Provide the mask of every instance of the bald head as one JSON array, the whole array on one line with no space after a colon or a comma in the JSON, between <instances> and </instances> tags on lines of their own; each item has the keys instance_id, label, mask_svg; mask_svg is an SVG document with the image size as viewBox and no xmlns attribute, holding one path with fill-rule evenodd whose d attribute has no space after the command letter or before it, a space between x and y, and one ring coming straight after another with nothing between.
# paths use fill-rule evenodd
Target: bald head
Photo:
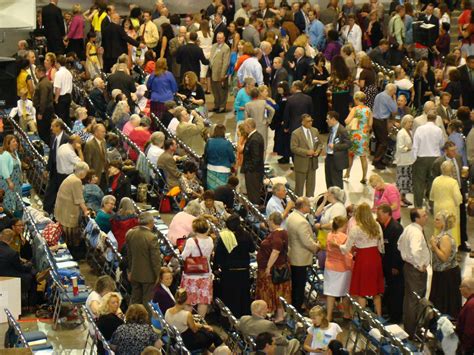
<instances>
[{"instance_id":1,"label":"bald head","mask_svg":"<svg viewBox=\"0 0 474 355\"><path fill-rule=\"evenodd\" d=\"M467 277L463 279L460 285L460 289L461 293L464 298L467 298L474 294L474 277Z\"/></svg>"},{"instance_id":2,"label":"bald head","mask_svg":"<svg viewBox=\"0 0 474 355\"><path fill-rule=\"evenodd\" d=\"M424 113L428 114L431 111L435 110L435 103L432 101L427 101L424 105Z\"/></svg>"},{"instance_id":3,"label":"bald head","mask_svg":"<svg viewBox=\"0 0 474 355\"><path fill-rule=\"evenodd\" d=\"M185 26L180 26L179 29L179 35L184 36L186 36L187 30Z\"/></svg>"},{"instance_id":4,"label":"bald head","mask_svg":"<svg viewBox=\"0 0 474 355\"><path fill-rule=\"evenodd\" d=\"M255 300L251 305L251 311L252 315L261 317L265 317L268 309L268 307L265 301L261 300Z\"/></svg>"}]
</instances>

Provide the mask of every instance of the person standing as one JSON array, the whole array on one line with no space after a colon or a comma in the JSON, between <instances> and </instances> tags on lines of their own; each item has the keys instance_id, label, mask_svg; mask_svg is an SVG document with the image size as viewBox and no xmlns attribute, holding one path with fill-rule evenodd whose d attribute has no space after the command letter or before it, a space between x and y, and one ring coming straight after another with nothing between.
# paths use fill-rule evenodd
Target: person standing
<instances>
[{"instance_id":1,"label":"person standing","mask_svg":"<svg viewBox=\"0 0 474 355\"><path fill-rule=\"evenodd\" d=\"M84 161L88 163L90 168L94 170L98 179L98 185L101 187L102 191L106 191L107 187L107 163L106 144L105 140L106 130L105 126L102 124L96 124L93 128L93 132L94 137L87 141L84 148Z\"/></svg>"},{"instance_id":2,"label":"person standing","mask_svg":"<svg viewBox=\"0 0 474 355\"><path fill-rule=\"evenodd\" d=\"M406 197L407 194L412 192L412 166L415 160L412 154L413 136L412 137L413 116L409 115L404 115L400 124L401 128L397 134L396 143L396 150L394 163L397 165L396 176L396 185L401 195L402 207L406 207L412 204Z\"/></svg>"},{"instance_id":3,"label":"person standing","mask_svg":"<svg viewBox=\"0 0 474 355\"><path fill-rule=\"evenodd\" d=\"M228 94L228 83L227 72L230 61L230 48L225 42L225 36L223 32L219 32L216 36L216 40L217 42L212 45L210 56L211 80L211 87L214 98L214 108L217 113L224 113L226 110L226 106Z\"/></svg>"},{"instance_id":4,"label":"person standing","mask_svg":"<svg viewBox=\"0 0 474 355\"><path fill-rule=\"evenodd\" d=\"M462 97L464 106L468 106L471 110L474 109L474 99L472 93L474 89L474 55L469 55L466 59L466 64L461 66L458 70L460 74L460 79L462 90Z\"/></svg>"},{"instance_id":5,"label":"person standing","mask_svg":"<svg viewBox=\"0 0 474 355\"><path fill-rule=\"evenodd\" d=\"M417 208L410 209L410 219L412 223L405 228L397 243L401 256L405 263L403 267L404 285L403 318L404 329L412 338L415 332L417 323L419 301L413 292L416 292L420 297L424 297L427 289L427 269L431 264L431 254L423 229L427 222L428 218L427 212L423 209Z\"/></svg>"},{"instance_id":6,"label":"person standing","mask_svg":"<svg viewBox=\"0 0 474 355\"><path fill-rule=\"evenodd\" d=\"M316 128L312 127L313 119L309 114L302 114L302 126L293 131L291 138L291 149L294 158L295 184L295 192L298 196L302 196L304 186L306 187L305 196L313 198L316 185L316 170L318 167L318 159L323 147L322 142L319 136L319 132Z\"/></svg>"},{"instance_id":7,"label":"person standing","mask_svg":"<svg viewBox=\"0 0 474 355\"><path fill-rule=\"evenodd\" d=\"M139 215L139 225L128 231L126 235L127 251L128 264L127 269L127 276L131 284L132 289L131 293L130 304L140 303L147 307L149 302L153 296L153 289L158 279L161 267L161 260L159 243L157 238L152 231L154 226L154 218L152 214L148 212L144 212Z\"/></svg>"},{"instance_id":8,"label":"person standing","mask_svg":"<svg viewBox=\"0 0 474 355\"><path fill-rule=\"evenodd\" d=\"M73 17L69 26L67 36L67 53L73 52L77 55L80 60L85 60L84 34L84 17L82 13L80 4L74 4L72 8Z\"/></svg>"},{"instance_id":9,"label":"person standing","mask_svg":"<svg viewBox=\"0 0 474 355\"><path fill-rule=\"evenodd\" d=\"M195 73L198 78L200 75L201 64L205 65L209 65L209 60L205 56L203 50L198 46L196 42L198 38L196 32L191 32L189 35L189 40L186 44L179 47L176 53L176 61L180 66L180 81L182 81L186 72L191 71Z\"/></svg>"},{"instance_id":10,"label":"person standing","mask_svg":"<svg viewBox=\"0 0 474 355\"><path fill-rule=\"evenodd\" d=\"M152 20L152 16L150 11L147 10L143 12L143 24L141 25L138 33L147 48L152 49L156 47L158 43L159 39L159 34L158 29L156 25Z\"/></svg>"},{"instance_id":11,"label":"person standing","mask_svg":"<svg viewBox=\"0 0 474 355\"><path fill-rule=\"evenodd\" d=\"M319 244L315 240L310 222L306 219L305 215L310 213L311 207L308 197L299 197L295 203L295 209L288 217L287 222L287 226L289 245L289 251L288 256L290 260L292 285L292 305L301 313L303 302L307 276L307 268L311 266L313 262L313 256L319 249Z\"/></svg>"},{"instance_id":12,"label":"person standing","mask_svg":"<svg viewBox=\"0 0 474 355\"><path fill-rule=\"evenodd\" d=\"M377 207L377 220L382 228L385 245L385 253L382 260L385 282L385 286L384 301L387 306L390 322L394 324L400 323L402 319L403 309L404 282L403 273L403 268L404 262L397 247L398 241L403 231L403 226L392 217L392 208L387 204L383 204Z\"/></svg>"},{"instance_id":13,"label":"person standing","mask_svg":"<svg viewBox=\"0 0 474 355\"><path fill-rule=\"evenodd\" d=\"M434 111L430 111L427 116L428 122L422 126L419 127L414 134L412 152L413 150L413 155L416 159L413 165L412 173L413 177L413 185L414 201L415 207L420 208L423 203L423 198L431 189L432 178L431 174L431 170L433 163L441 154L441 149L444 144L444 138L442 130L435 125L436 118L436 114Z\"/></svg>"},{"instance_id":14,"label":"person standing","mask_svg":"<svg viewBox=\"0 0 474 355\"><path fill-rule=\"evenodd\" d=\"M460 287L462 296L467 299L459 313L458 320L456 326L456 332L459 337L462 354L474 354L474 277L467 277L462 280Z\"/></svg>"},{"instance_id":15,"label":"person standing","mask_svg":"<svg viewBox=\"0 0 474 355\"><path fill-rule=\"evenodd\" d=\"M245 131L249 134L244 146L243 161L241 171L244 175L248 199L253 203L259 205L261 203L260 199L263 186L264 166L264 150L265 152L264 140L261 134L257 132L255 119L247 118L244 122Z\"/></svg>"},{"instance_id":16,"label":"person standing","mask_svg":"<svg viewBox=\"0 0 474 355\"><path fill-rule=\"evenodd\" d=\"M71 127L70 113L70 109L72 98L71 94L73 86L73 78L71 72L65 67L66 63L66 57L59 55L57 59L56 65L57 69L54 80L54 94L55 112L58 117L61 118L68 127Z\"/></svg>"},{"instance_id":17,"label":"person standing","mask_svg":"<svg viewBox=\"0 0 474 355\"><path fill-rule=\"evenodd\" d=\"M392 115L392 114L396 114L397 110L396 95L397 88L395 84L386 84L385 90L375 97L373 111L373 129L376 140L376 150L374 155L373 164L376 169L382 170L386 167L383 161L383 159L386 153L388 141L388 122Z\"/></svg>"},{"instance_id":18,"label":"person standing","mask_svg":"<svg viewBox=\"0 0 474 355\"><path fill-rule=\"evenodd\" d=\"M327 188L334 186L337 186L342 189L343 187L343 180L342 176L343 170L349 166L348 153L351 143L347 131L339 122L339 114L334 111L329 111L326 119L330 132L328 138L328 142L326 150L325 171L326 184Z\"/></svg>"},{"instance_id":19,"label":"person standing","mask_svg":"<svg viewBox=\"0 0 474 355\"><path fill-rule=\"evenodd\" d=\"M274 116L275 110L268 102L265 98L265 95L268 94L268 88L264 85L257 88L253 88L250 92L251 101L245 104L244 111L245 109L245 118L251 118L255 119L257 131L261 134L264 140L264 150L266 151L268 139L268 129ZM267 92L264 95L263 91Z\"/></svg>"},{"instance_id":20,"label":"person standing","mask_svg":"<svg viewBox=\"0 0 474 355\"><path fill-rule=\"evenodd\" d=\"M51 120L54 113L54 105L53 84L47 79L45 67L39 64L35 70L38 81L33 98L33 104L37 113L36 117L39 136L43 142L48 142L50 138L50 132Z\"/></svg>"},{"instance_id":21,"label":"person standing","mask_svg":"<svg viewBox=\"0 0 474 355\"><path fill-rule=\"evenodd\" d=\"M59 0L50 0L50 3L42 8L41 14L42 22L44 29L47 42L48 51L57 54L64 54L64 47L63 38L65 35L65 27L63 18L62 13L60 9L57 5Z\"/></svg>"},{"instance_id":22,"label":"person standing","mask_svg":"<svg viewBox=\"0 0 474 355\"><path fill-rule=\"evenodd\" d=\"M19 141L17 137L11 134L5 136L3 143L3 151L0 155L0 190L4 191L4 196L2 196L2 205L6 211L9 211L17 217L21 217L21 206L16 195L21 194L22 178L21 161L18 155Z\"/></svg>"},{"instance_id":23,"label":"person standing","mask_svg":"<svg viewBox=\"0 0 474 355\"><path fill-rule=\"evenodd\" d=\"M285 123L285 129L289 130L290 135L295 129L301 126L301 118L303 114L311 114L313 111L313 106L311 97L303 93L304 85L302 81L297 80L292 83L291 88L291 92L293 94L289 97L285 106L285 110L283 114Z\"/></svg>"}]
</instances>

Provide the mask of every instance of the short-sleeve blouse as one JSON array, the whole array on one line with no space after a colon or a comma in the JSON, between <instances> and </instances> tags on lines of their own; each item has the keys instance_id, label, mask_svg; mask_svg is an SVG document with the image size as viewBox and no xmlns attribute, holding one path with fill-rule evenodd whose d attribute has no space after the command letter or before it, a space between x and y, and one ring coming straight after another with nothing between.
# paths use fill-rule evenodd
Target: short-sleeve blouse
<instances>
[{"instance_id":1,"label":"short-sleeve blouse","mask_svg":"<svg viewBox=\"0 0 474 355\"><path fill-rule=\"evenodd\" d=\"M288 261L287 252L288 254L288 234L286 230L275 230L268 235L262 242L259 250L257 255L257 259L258 269L262 270L266 269L270 256L273 250L278 250L280 253L277 259L274 264L275 267L280 267L286 264Z\"/></svg>"}]
</instances>

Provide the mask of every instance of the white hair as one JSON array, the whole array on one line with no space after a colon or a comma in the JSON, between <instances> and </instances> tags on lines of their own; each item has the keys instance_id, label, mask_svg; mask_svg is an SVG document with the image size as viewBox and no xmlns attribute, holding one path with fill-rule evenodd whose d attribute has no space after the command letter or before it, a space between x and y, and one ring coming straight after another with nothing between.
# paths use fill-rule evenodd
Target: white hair
<instances>
[{"instance_id":1,"label":"white hair","mask_svg":"<svg viewBox=\"0 0 474 355\"><path fill-rule=\"evenodd\" d=\"M76 163L76 164L74 167L74 173L77 175L84 173L87 173L89 170L89 165L86 163L81 161L81 162Z\"/></svg>"}]
</instances>

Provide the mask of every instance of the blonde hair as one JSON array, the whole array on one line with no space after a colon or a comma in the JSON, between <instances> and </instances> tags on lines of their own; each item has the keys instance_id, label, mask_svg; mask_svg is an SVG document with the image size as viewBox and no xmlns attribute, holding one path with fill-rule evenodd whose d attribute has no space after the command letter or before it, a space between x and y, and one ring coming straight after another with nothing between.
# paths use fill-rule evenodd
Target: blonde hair
<instances>
[{"instance_id":1,"label":"blonde hair","mask_svg":"<svg viewBox=\"0 0 474 355\"><path fill-rule=\"evenodd\" d=\"M366 203L361 203L356 209L354 215L356 221L358 226L367 234L369 238L374 239L381 238L380 230L380 226L375 220L372 213L370 206Z\"/></svg>"},{"instance_id":2,"label":"blonde hair","mask_svg":"<svg viewBox=\"0 0 474 355\"><path fill-rule=\"evenodd\" d=\"M85 112L86 113L87 113L87 109L84 107L78 107L75 111L74 115L76 119L79 119L80 114Z\"/></svg>"},{"instance_id":3,"label":"blonde hair","mask_svg":"<svg viewBox=\"0 0 474 355\"><path fill-rule=\"evenodd\" d=\"M456 217L453 213L449 212L446 210L442 210L436 214L435 218L439 218L438 217L442 219L444 226L444 231L447 231L452 229L453 228L454 228L456 221Z\"/></svg>"},{"instance_id":4,"label":"blonde hair","mask_svg":"<svg viewBox=\"0 0 474 355\"><path fill-rule=\"evenodd\" d=\"M380 183L384 183L384 181L382 177L380 175L376 174L372 174L369 178L369 184L374 187L375 184L375 186L378 185Z\"/></svg>"},{"instance_id":5,"label":"blonde hair","mask_svg":"<svg viewBox=\"0 0 474 355\"><path fill-rule=\"evenodd\" d=\"M320 323L320 328L321 328L325 329L329 327L329 322L327 318L327 314L326 310L322 307L318 305L318 306L313 307L309 312L309 316L312 320L313 319L317 316L321 316L322 318L321 325Z\"/></svg>"},{"instance_id":6,"label":"blonde hair","mask_svg":"<svg viewBox=\"0 0 474 355\"><path fill-rule=\"evenodd\" d=\"M454 165L451 161L447 160L442 163L440 168L442 175L447 176L451 176L453 171Z\"/></svg>"},{"instance_id":7,"label":"blonde hair","mask_svg":"<svg viewBox=\"0 0 474 355\"><path fill-rule=\"evenodd\" d=\"M407 115L403 116L400 124L402 128L406 128L406 127L409 122L413 122L414 118L412 115Z\"/></svg>"},{"instance_id":8,"label":"blonde hair","mask_svg":"<svg viewBox=\"0 0 474 355\"><path fill-rule=\"evenodd\" d=\"M354 100L356 100L361 103L365 103L366 99L366 94L361 91L357 91L354 95Z\"/></svg>"},{"instance_id":9,"label":"blonde hair","mask_svg":"<svg viewBox=\"0 0 474 355\"><path fill-rule=\"evenodd\" d=\"M81 5L79 3L75 3L72 7L72 13L75 14L80 13L81 11Z\"/></svg>"},{"instance_id":10,"label":"blonde hair","mask_svg":"<svg viewBox=\"0 0 474 355\"><path fill-rule=\"evenodd\" d=\"M109 292L103 296L100 302L99 308L98 311L99 315L105 315L110 313L109 303L112 298L114 298L118 299L119 307L122 300L122 296L117 292Z\"/></svg>"},{"instance_id":11,"label":"blonde hair","mask_svg":"<svg viewBox=\"0 0 474 355\"><path fill-rule=\"evenodd\" d=\"M303 34L302 34L298 36L293 43L293 46L299 47L303 47L304 50L306 46L307 45L309 40L307 35Z\"/></svg>"}]
</instances>

